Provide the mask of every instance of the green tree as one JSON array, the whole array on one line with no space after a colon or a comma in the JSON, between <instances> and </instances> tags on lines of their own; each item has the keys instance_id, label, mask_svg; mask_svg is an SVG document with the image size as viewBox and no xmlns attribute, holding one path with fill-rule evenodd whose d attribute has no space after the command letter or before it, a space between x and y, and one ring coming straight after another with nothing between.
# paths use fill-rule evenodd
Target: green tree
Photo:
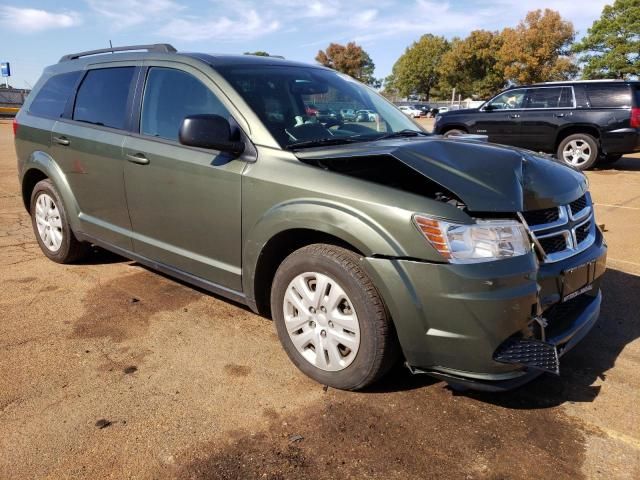
<instances>
[{"instance_id":1,"label":"green tree","mask_svg":"<svg viewBox=\"0 0 640 480\"><path fill-rule=\"evenodd\" d=\"M256 51L254 52L244 52L244 55L248 55L261 56L269 57L270 55L268 52L264 51Z\"/></svg>"},{"instance_id":2,"label":"green tree","mask_svg":"<svg viewBox=\"0 0 640 480\"><path fill-rule=\"evenodd\" d=\"M396 90L400 95L405 96L412 94L417 94L424 97L428 100L436 88L440 78L440 64L443 56L450 48L449 42L443 37L426 34L406 49L404 53L394 64L391 77L387 83L389 91Z\"/></svg>"},{"instance_id":3,"label":"green tree","mask_svg":"<svg viewBox=\"0 0 640 480\"><path fill-rule=\"evenodd\" d=\"M581 54L579 60L583 67L583 77L588 78L615 78L622 79L638 75L640 71L640 0L616 0L614 4L605 6L600 18L595 21L585 37L581 41L574 45L574 51Z\"/></svg>"},{"instance_id":4,"label":"green tree","mask_svg":"<svg viewBox=\"0 0 640 480\"><path fill-rule=\"evenodd\" d=\"M440 67L440 89L444 92L449 92L454 88L463 98L467 97L488 98L504 87L506 83L504 69L500 68L497 53L502 46L502 36L497 32L481 30L471 31L469 36L463 39L455 38L451 43L451 49L442 56Z\"/></svg>"},{"instance_id":5,"label":"green tree","mask_svg":"<svg viewBox=\"0 0 640 480\"><path fill-rule=\"evenodd\" d=\"M504 75L507 80L519 84L569 79L578 72L577 66L570 56L570 48L575 36L575 31L572 23L563 19L557 11L547 9L528 12L524 20L515 28L505 28L501 33L502 45L498 52L499 65L504 69Z\"/></svg>"},{"instance_id":6,"label":"green tree","mask_svg":"<svg viewBox=\"0 0 640 480\"><path fill-rule=\"evenodd\" d=\"M331 43L325 51L320 50L315 58L320 64L351 76L364 83L378 88L381 82L373 76L375 66L368 53L354 42L350 42L345 45L335 43Z\"/></svg>"}]
</instances>

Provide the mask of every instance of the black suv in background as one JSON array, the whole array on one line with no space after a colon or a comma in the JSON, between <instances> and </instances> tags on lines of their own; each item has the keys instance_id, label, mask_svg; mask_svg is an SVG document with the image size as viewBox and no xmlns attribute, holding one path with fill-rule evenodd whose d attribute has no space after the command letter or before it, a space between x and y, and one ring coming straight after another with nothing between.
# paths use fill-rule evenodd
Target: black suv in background
<instances>
[{"instance_id":1,"label":"black suv in background","mask_svg":"<svg viewBox=\"0 0 640 480\"><path fill-rule=\"evenodd\" d=\"M554 154L569 165L581 170L588 169L597 163L611 163L617 160L624 154L640 151L640 81L590 81L559 82L513 87L499 94L478 108L446 112L437 116L433 133L447 135L468 133L487 135L490 142L505 144Z\"/></svg>"}]
</instances>

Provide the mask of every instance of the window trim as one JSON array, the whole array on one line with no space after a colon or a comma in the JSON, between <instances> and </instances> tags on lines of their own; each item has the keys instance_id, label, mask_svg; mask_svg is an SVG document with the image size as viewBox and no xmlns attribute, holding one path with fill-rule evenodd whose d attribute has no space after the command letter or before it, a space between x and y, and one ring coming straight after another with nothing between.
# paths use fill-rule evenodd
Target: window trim
<instances>
[{"instance_id":1,"label":"window trim","mask_svg":"<svg viewBox=\"0 0 640 480\"><path fill-rule=\"evenodd\" d=\"M76 85L75 92L70 103L69 100L67 106L69 108L68 117L60 117L75 124L107 131L127 134L131 132L131 113L135 88L137 84L141 67L137 62L123 62L123 64L106 63L90 65L84 72L79 83ZM76 104L79 91L90 71L112 69L115 68L132 68L134 69L128 92L127 100L125 104L125 118L123 128L114 127L103 125L98 125L74 119L73 114Z\"/></svg>"},{"instance_id":2,"label":"window trim","mask_svg":"<svg viewBox=\"0 0 640 480\"><path fill-rule=\"evenodd\" d=\"M64 72L53 73L44 80L41 87L37 90L33 99L29 104L27 111L28 114L35 117L53 120L60 120L64 118L70 101L75 98L80 80L84 77L84 73L82 69L75 69ZM76 73L77 77L64 105L62 111L58 117L31 112L31 108L42 90L53 77L72 73Z\"/></svg>"},{"instance_id":3,"label":"window trim","mask_svg":"<svg viewBox=\"0 0 640 480\"><path fill-rule=\"evenodd\" d=\"M174 63L170 64L158 62L148 61L144 65L141 70L135 90L135 96L132 108L131 123L131 136L138 138L165 143L165 144L192 149L203 152L211 152L215 150L187 146L182 144L178 141L144 134L141 131L141 118L145 89L147 84L149 71L153 68L162 68L175 70L192 76L213 94L228 112L231 120L232 125L239 129L242 140L246 144L251 143L249 137L235 117L230 107L222 100L221 95L222 91L217 92L191 72L186 69L179 67L185 64ZM197 69L193 69L203 74L207 78L208 78L204 73Z\"/></svg>"},{"instance_id":4,"label":"window trim","mask_svg":"<svg viewBox=\"0 0 640 480\"><path fill-rule=\"evenodd\" d=\"M569 107L541 107L529 108L523 107L522 110L529 110L533 111L546 110L572 110L577 108L577 104L576 99L574 87L571 85L555 85L553 86L529 87L528 86L527 91L525 98L525 104L529 99L529 91L534 90L540 89L559 88L571 88L573 106Z\"/></svg>"},{"instance_id":5,"label":"window trim","mask_svg":"<svg viewBox=\"0 0 640 480\"><path fill-rule=\"evenodd\" d=\"M493 110L494 111L534 111L557 110L573 110L577 108L577 104L574 86L572 85L555 85L551 86L529 87L516 88L505 90L497 94L486 102L481 108L481 112L486 112L485 107L491 103L496 98L505 93L523 90L525 93L525 97L524 101L528 100L529 91L534 89L551 88L571 88L572 93L573 107L558 107L536 108L529 108L523 107L511 109Z\"/></svg>"}]
</instances>

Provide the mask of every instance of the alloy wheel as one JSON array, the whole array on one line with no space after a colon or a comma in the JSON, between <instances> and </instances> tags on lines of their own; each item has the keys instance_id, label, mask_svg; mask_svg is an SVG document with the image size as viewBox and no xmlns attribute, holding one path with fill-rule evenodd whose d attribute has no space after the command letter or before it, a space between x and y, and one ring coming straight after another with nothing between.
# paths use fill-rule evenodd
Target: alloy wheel
<instances>
[{"instance_id":1,"label":"alloy wheel","mask_svg":"<svg viewBox=\"0 0 640 480\"><path fill-rule=\"evenodd\" d=\"M591 146L586 141L578 139L576 139L567 143L563 150L563 160L569 164L578 167L588 162L592 154Z\"/></svg>"}]
</instances>

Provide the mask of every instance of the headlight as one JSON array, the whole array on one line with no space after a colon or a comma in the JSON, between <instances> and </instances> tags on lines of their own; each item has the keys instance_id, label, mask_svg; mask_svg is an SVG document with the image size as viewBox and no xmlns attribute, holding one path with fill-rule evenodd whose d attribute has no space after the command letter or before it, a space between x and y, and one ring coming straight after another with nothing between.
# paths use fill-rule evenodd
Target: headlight
<instances>
[{"instance_id":1,"label":"headlight","mask_svg":"<svg viewBox=\"0 0 640 480\"><path fill-rule=\"evenodd\" d=\"M460 224L439 220L415 214L413 220L418 229L436 250L447 260L451 263L473 263L490 261L527 254L531 251L531 244L524 226L520 222L513 220L476 220L476 224Z\"/></svg>"}]
</instances>

